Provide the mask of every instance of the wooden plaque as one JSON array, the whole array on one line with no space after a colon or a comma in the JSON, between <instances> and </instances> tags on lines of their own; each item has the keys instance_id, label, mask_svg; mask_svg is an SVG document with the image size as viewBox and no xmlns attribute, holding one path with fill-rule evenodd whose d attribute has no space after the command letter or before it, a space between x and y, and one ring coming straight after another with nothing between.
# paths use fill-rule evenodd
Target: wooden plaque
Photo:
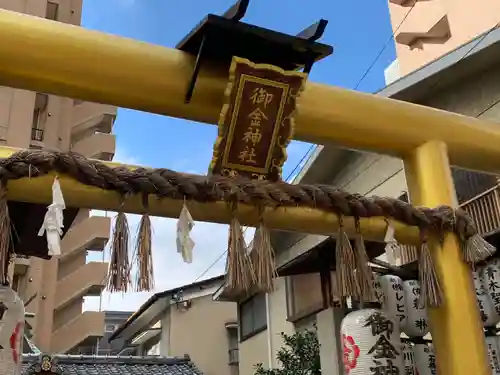
<instances>
[{"instance_id":1,"label":"wooden plaque","mask_svg":"<svg viewBox=\"0 0 500 375\"><path fill-rule=\"evenodd\" d=\"M244 177L254 179L277 181L281 179L283 165L287 158L286 149L293 135L296 106L296 101L302 90L307 77L305 73L294 71L287 71L271 65L263 64L255 64L246 59L234 57L230 69L230 78L225 94L225 103L220 115L218 136L214 146L213 158L210 167L210 173L233 177Z\"/></svg>"}]
</instances>

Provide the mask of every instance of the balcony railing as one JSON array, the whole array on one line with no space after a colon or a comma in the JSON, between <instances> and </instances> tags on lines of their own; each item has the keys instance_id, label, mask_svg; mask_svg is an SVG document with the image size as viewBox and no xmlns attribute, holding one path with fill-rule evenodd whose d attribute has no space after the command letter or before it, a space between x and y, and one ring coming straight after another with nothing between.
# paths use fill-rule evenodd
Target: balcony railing
<instances>
[{"instance_id":1,"label":"balcony railing","mask_svg":"<svg viewBox=\"0 0 500 375\"><path fill-rule=\"evenodd\" d=\"M467 212L475 224L480 235L487 235L499 230L500 230L500 184L497 185L489 189L469 200L461 204L460 207ZM413 246L401 245L400 248L400 259L402 265L413 261L417 259L417 248Z\"/></svg>"},{"instance_id":2,"label":"balcony railing","mask_svg":"<svg viewBox=\"0 0 500 375\"><path fill-rule=\"evenodd\" d=\"M32 128L31 135L31 140L42 142L44 138L44 130L42 129L36 128Z\"/></svg>"},{"instance_id":3,"label":"balcony railing","mask_svg":"<svg viewBox=\"0 0 500 375\"><path fill-rule=\"evenodd\" d=\"M239 349L231 349L228 351L229 361L229 365L235 365L239 364Z\"/></svg>"},{"instance_id":4,"label":"balcony railing","mask_svg":"<svg viewBox=\"0 0 500 375\"><path fill-rule=\"evenodd\" d=\"M472 199L462 204L461 206L469 215L476 225L476 226L480 235L487 235L499 229L500 229L500 184L489 189Z\"/></svg>"}]
</instances>

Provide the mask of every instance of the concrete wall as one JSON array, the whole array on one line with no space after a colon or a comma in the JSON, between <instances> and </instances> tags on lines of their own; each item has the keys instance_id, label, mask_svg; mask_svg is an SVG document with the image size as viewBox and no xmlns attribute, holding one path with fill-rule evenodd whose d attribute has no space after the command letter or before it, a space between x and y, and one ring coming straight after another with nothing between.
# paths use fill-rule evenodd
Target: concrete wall
<instances>
[{"instance_id":1,"label":"concrete wall","mask_svg":"<svg viewBox=\"0 0 500 375\"><path fill-rule=\"evenodd\" d=\"M252 375L254 372L254 366L259 363L263 363L264 367L268 367L270 356L271 355L273 368L277 365L276 356L276 352L282 347L281 332L289 334L294 333L294 325L286 320L287 314L286 283L284 278L279 278L275 280L273 292L269 294L270 328L268 323L267 329L241 342L239 346L240 358L239 370L241 375Z\"/></svg>"},{"instance_id":2,"label":"concrete wall","mask_svg":"<svg viewBox=\"0 0 500 375\"><path fill-rule=\"evenodd\" d=\"M190 299L190 306L186 308L182 304L170 306L170 332L168 356L183 356L187 354L204 375L231 375L231 367L228 363L228 352L229 346L228 333L224 323L236 321L236 303L225 303L213 301L211 295ZM162 320L162 330L164 329ZM163 335L162 340L166 339Z\"/></svg>"},{"instance_id":3,"label":"concrete wall","mask_svg":"<svg viewBox=\"0 0 500 375\"><path fill-rule=\"evenodd\" d=\"M490 29L500 21L500 3L496 0L483 0L479 2L474 0L443 0L419 1L408 14L414 1L391 0L388 2L393 30L395 31L396 49L402 76L434 60L465 43L482 33ZM449 35L438 38L426 38L425 34L432 36L432 28L445 17L446 19L446 31ZM413 33L415 37L410 45L406 43L400 43L402 34L409 35ZM402 6L396 3L405 3Z\"/></svg>"}]
</instances>

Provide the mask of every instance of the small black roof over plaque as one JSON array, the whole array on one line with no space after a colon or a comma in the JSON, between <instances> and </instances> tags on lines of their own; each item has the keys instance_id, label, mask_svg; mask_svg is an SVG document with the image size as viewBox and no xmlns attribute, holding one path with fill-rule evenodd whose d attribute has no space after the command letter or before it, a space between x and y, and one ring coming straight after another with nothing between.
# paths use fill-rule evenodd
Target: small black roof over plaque
<instances>
[{"instance_id":1,"label":"small black roof over plaque","mask_svg":"<svg viewBox=\"0 0 500 375\"><path fill-rule=\"evenodd\" d=\"M229 68L233 56L246 58L255 63L265 63L277 66L287 70L295 70L302 69L307 73L311 70L313 63L322 59L333 53L333 47L328 45L316 42L323 34L328 21L322 19L294 36L248 24L239 21L244 16L250 0L240 0L221 16L210 14L205 17L175 48L197 56L192 78L185 99L189 102L193 92L195 83L202 61L216 62Z\"/></svg>"}]
</instances>

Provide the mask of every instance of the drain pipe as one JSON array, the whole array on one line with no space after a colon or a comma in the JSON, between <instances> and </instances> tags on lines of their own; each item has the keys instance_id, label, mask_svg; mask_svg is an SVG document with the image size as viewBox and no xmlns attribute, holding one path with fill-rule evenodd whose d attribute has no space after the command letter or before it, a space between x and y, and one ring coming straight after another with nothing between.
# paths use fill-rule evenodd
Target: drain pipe
<instances>
[{"instance_id":1,"label":"drain pipe","mask_svg":"<svg viewBox=\"0 0 500 375\"><path fill-rule=\"evenodd\" d=\"M268 367L269 369L273 369L273 362L274 354L272 346L272 331L271 326L272 322L271 319L270 304L270 300L269 293L265 293L266 311L266 316L267 332L267 336L268 358Z\"/></svg>"}]
</instances>

